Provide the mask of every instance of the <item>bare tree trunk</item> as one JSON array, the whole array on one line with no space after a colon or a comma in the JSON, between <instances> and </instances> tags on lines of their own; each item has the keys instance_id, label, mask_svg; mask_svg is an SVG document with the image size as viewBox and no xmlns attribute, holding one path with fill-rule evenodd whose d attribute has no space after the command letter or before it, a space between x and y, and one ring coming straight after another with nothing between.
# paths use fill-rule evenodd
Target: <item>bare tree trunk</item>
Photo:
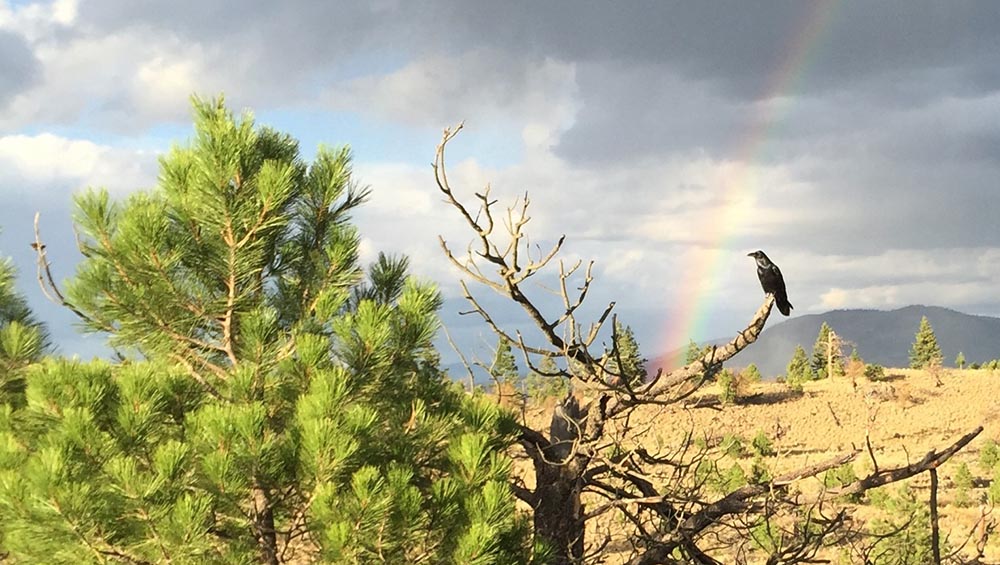
<instances>
[{"instance_id":1,"label":"bare tree trunk","mask_svg":"<svg viewBox=\"0 0 1000 565\"><path fill-rule=\"evenodd\" d=\"M831 329L828 333L827 356L827 370L828 374L827 377L832 380L834 374L832 360L833 362L833 355L834 333Z\"/></svg>"},{"instance_id":2,"label":"bare tree trunk","mask_svg":"<svg viewBox=\"0 0 1000 565\"><path fill-rule=\"evenodd\" d=\"M931 535L933 562L936 565L941 565L940 540L937 497L938 483L938 478L936 468L932 467L929 469L930 481L930 499L929 503L930 507Z\"/></svg>"},{"instance_id":3,"label":"bare tree trunk","mask_svg":"<svg viewBox=\"0 0 1000 565\"><path fill-rule=\"evenodd\" d=\"M260 545L261 560L268 565L279 565L278 549L273 510L267 490L258 485L253 488L254 521L253 526Z\"/></svg>"},{"instance_id":4,"label":"bare tree trunk","mask_svg":"<svg viewBox=\"0 0 1000 565\"><path fill-rule=\"evenodd\" d=\"M536 505L534 509L534 533L550 547L553 553L550 563L554 565L575 565L583 562L584 551L585 524L581 502L582 478L570 470L569 465L552 464L545 463L536 466Z\"/></svg>"}]
</instances>

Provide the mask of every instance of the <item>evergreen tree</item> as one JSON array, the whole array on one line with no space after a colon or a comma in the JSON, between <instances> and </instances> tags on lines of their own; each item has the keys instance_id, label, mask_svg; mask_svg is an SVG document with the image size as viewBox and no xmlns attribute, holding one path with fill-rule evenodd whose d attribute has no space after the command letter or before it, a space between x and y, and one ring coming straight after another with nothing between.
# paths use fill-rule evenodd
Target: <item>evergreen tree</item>
<instances>
[{"instance_id":1,"label":"evergreen tree","mask_svg":"<svg viewBox=\"0 0 1000 565\"><path fill-rule=\"evenodd\" d=\"M564 397L569 390L569 379L560 374L560 370L553 358L549 356L543 356L537 367L537 371L533 371L528 375L526 384L528 396L536 401L554 397L559 398Z\"/></svg>"},{"instance_id":2,"label":"evergreen tree","mask_svg":"<svg viewBox=\"0 0 1000 565\"><path fill-rule=\"evenodd\" d=\"M516 388L520 383L521 377L510 343L501 336L498 341L490 368L491 375L501 384L510 384Z\"/></svg>"},{"instance_id":3,"label":"evergreen tree","mask_svg":"<svg viewBox=\"0 0 1000 565\"><path fill-rule=\"evenodd\" d=\"M963 370L966 364L966 360L963 352L959 352L955 359L955 366Z\"/></svg>"},{"instance_id":4,"label":"evergreen tree","mask_svg":"<svg viewBox=\"0 0 1000 565\"><path fill-rule=\"evenodd\" d=\"M723 368L719 373L716 379L719 387L718 397L721 404L726 405L730 405L736 403L739 399L740 394L738 377L730 368Z\"/></svg>"},{"instance_id":5,"label":"evergreen tree","mask_svg":"<svg viewBox=\"0 0 1000 565\"><path fill-rule=\"evenodd\" d=\"M75 216L85 259L65 295L90 329L108 332L112 345L137 356L119 363L50 360L27 367L21 401L5 403L0 421L0 548L13 563L210 563L365 562L520 563L530 559L531 548L508 486L510 462L500 451L511 443L516 426L511 417L483 398L468 397L441 376L432 345L441 298L434 288L406 276L406 260L381 256L367 274L357 264L359 238L348 217L367 195L352 180L349 150L321 148L310 165L301 160L293 138L255 125L250 115L235 119L221 101L195 102L195 139L162 158L159 186L115 202L102 190L80 195Z\"/></svg>"},{"instance_id":6,"label":"evergreen tree","mask_svg":"<svg viewBox=\"0 0 1000 565\"><path fill-rule=\"evenodd\" d=\"M0 403L17 404L23 396L24 384L23 368L30 363L39 359L48 348L48 337L45 328L32 314L25 299L15 288L15 270L9 260L0 260Z\"/></svg>"},{"instance_id":7,"label":"evergreen tree","mask_svg":"<svg viewBox=\"0 0 1000 565\"><path fill-rule=\"evenodd\" d=\"M813 379L813 373L810 366L809 359L804 348L800 345L798 345L787 367L786 378L786 382L789 386L796 387L801 387L801 383Z\"/></svg>"},{"instance_id":8,"label":"evergreen tree","mask_svg":"<svg viewBox=\"0 0 1000 565\"><path fill-rule=\"evenodd\" d=\"M746 382L751 383L758 383L762 381L762 376L755 364L749 364L745 369L743 374L744 374Z\"/></svg>"},{"instance_id":9,"label":"evergreen tree","mask_svg":"<svg viewBox=\"0 0 1000 565\"><path fill-rule=\"evenodd\" d=\"M647 360L641 356L639 345L632 329L628 326L616 321L615 341L616 349L610 356L610 360L606 365L608 372L617 378L621 378L631 385L635 385L643 382L647 375L645 364Z\"/></svg>"},{"instance_id":10,"label":"evergreen tree","mask_svg":"<svg viewBox=\"0 0 1000 565\"><path fill-rule=\"evenodd\" d=\"M815 343L814 344L811 365L815 378L823 378L826 374L828 349L831 329L827 323L823 322L820 329Z\"/></svg>"},{"instance_id":11,"label":"evergreen tree","mask_svg":"<svg viewBox=\"0 0 1000 565\"><path fill-rule=\"evenodd\" d=\"M910 351L910 367L916 369L920 369L930 365L939 364L943 357L939 347L933 330L925 315L921 321L919 328L915 336L915 340Z\"/></svg>"},{"instance_id":12,"label":"evergreen tree","mask_svg":"<svg viewBox=\"0 0 1000 565\"><path fill-rule=\"evenodd\" d=\"M689 340L689 343L685 353L685 365L688 365L698 360L702 356L702 351L694 340Z\"/></svg>"},{"instance_id":13,"label":"evergreen tree","mask_svg":"<svg viewBox=\"0 0 1000 565\"><path fill-rule=\"evenodd\" d=\"M685 353L685 365L689 365L699 360L706 354L712 350L712 345L708 345L699 348L696 342L691 339Z\"/></svg>"},{"instance_id":14,"label":"evergreen tree","mask_svg":"<svg viewBox=\"0 0 1000 565\"><path fill-rule=\"evenodd\" d=\"M841 349L842 343L837 335L826 322L823 322L813 349L813 353L811 365L815 378L828 378L831 374L831 362L833 375L844 375L844 363L843 354Z\"/></svg>"}]
</instances>

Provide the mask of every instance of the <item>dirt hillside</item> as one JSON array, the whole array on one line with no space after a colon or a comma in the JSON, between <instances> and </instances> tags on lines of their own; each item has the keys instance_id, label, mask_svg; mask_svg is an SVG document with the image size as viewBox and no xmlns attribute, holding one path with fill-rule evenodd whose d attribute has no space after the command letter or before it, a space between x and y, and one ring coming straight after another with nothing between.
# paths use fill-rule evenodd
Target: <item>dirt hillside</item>
<instances>
[{"instance_id":1,"label":"dirt hillside","mask_svg":"<svg viewBox=\"0 0 1000 565\"><path fill-rule=\"evenodd\" d=\"M646 428L638 442L663 445L678 441L692 428L712 445L728 434L741 438L746 446L761 431L770 439L778 455L764 459L774 474L827 460L852 449L864 447L867 432L880 469L919 460L931 449L942 449L978 426L984 426L984 432L939 470L942 535L961 543L980 516L992 472L978 464L980 447L989 439L1000 440L1000 373L983 370L945 371L937 378L923 371L888 368L884 382L857 381L856 386L846 377L805 383L802 395L791 393L786 385L779 383L755 383L744 404L720 406L715 385L706 386L683 405L650 408L634 415L630 423ZM962 507L955 506L953 476L962 461L967 463L976 481L971 497L973 502ZM926 501L928 480L926 473L909 481L917 496ZM1000 540L992 538L986 552L987 562L1000 564ZM870 457L864 452L853 463L859 477L872 470ZM540 424L544 409L529 410L528 419ZM619 562L611 554L607 563ZM524 476L529 485L532 477Z\"/></svg>"}]
</instances>

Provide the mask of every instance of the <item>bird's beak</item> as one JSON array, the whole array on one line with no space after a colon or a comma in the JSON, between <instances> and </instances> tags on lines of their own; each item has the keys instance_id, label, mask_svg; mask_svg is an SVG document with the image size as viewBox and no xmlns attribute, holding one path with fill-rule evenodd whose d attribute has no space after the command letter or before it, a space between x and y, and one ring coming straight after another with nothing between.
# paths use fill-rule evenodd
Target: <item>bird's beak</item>
<instances>
[{"instance_id":1,"label":"bird's beak","mask_svg":"<svg viewBox=\"0 0 1000 565\"><path fill-rule=\"evenodd\" d=\"M754 255L754 253L748 253L747 256L749 257L753 257Z\"/></svg>"}]
</instances>

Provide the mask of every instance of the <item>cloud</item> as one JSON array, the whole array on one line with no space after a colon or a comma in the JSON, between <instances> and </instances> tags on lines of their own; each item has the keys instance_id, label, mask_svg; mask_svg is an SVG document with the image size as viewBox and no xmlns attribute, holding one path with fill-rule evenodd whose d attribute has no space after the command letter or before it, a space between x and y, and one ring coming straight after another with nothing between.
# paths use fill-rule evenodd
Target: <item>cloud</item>
<instances>
[{"instance_id":1,"label":"cloud","mask_svg":"<svg viewBox=\"0 0 1000 565\"><path fill-rule=\"evenodd\" d=\"M932 296L934 305L942 304L961 307L968 305L979 304L989 300L996 294L994 285L972 282L951 282L944 284L920 282L902 285L870 285L852 289L832 288L821 295L819 304L810 309L815 312L821 312L833 309L852 308L864 308L887 309L914 304L925 304Z\"/></svg>"},{"instance_id":2,"label":"cloud","mask_svg":"<svg viewBox=\"0 0 1000 565\"><path fill-rule=\"evenodd\" d=\"M78 0L55 0L50 2L6 3L0 6L0 29L10 30L23 37L31 43L47 40L75 23L78 13Z\"/></svg>"},{"instance_id":3,"label":"cloud","mask_svg":"<svg viewBox=\"0 0 1000 565\"><path fill-rule=\"evenodd\" d=\"M4 77L0 84L0 108L5 107L15 95L29 87L37 81L39 73L39 62L26 42L20 36L4 30L0 26L0 77Z\"/></svg>"},{"instance_id":4,"label":"cloud","mask_svg":"<svg viewBox=\"0 0 1000 565\"><path fill-rule=\"evenodd\" d=\"M49 195L87 184L112 184L117 191L148 185L155 174L154 155L120 148L152 128L189 121L187 94L226 91L230 104L278 114L302 111L347 117L367 147L385 148L466 118L468 130L453 142L452 181L464 199L488 184L505 205L528 190L532 199L532 238L544 248L565 232L567 256L598 259L593 302L619 299L643 337L664 324L657 316L680 313L698 300L710 306L716 334L742 322L761 297L746 251L763 248L782 265L797 313L839 306L895 306L911 300L1000 311L987 289L999 282L996 180L1000 175L1000 76L994 55L1000 51L1000 4L893 0L878 3L781 1L756 6L741 1L582 6L572 1L455 2L294 3L181 0L170 5L119 0L62 0L0 7L0 129L0 188L31 187L31 193ZM437 193L426 161L395 163L369 150L357 167L357 178L375 189L370 203L358 215L367 259L379 250L409 253L419 274L438 280L455 297L457 276L436 247L439 232L462 251L471 236ZM292 135L316 136L319 128L301 119ZM72 137L115 138L103 144Z\"/></svg>"},{"instance_id":5,"label":"cloud","mask_svg":"<svg viewBox=\"0 0 1000 565\"><path fill-rule=\"evenodd\" d=\"M87 186L101 186L120 194L132 190L148 187L155 181L156 155L139 151L118 149L98 144L88 140L70 139L47 133L36 135L10 135L0 137L0 186L6 192L18 192L31 198L41 198L43 194L58 191L77 190Z\"/></svg>"},{"instance_id":6,"label":"cloud","mask_svg":"<svg viewBox=\"0 0 1000 565\"><path fill-rule=\"evenodd\" d=\"M49 125L73 125L81 122L98 124L97 131L133 131L145 129L155 121L180 119L187 116L187 98L195 87L204 84L192 79L192 69L198 69L198 52L196 46L185 46L174 40L149 41L148 32L135 31L98 37L78 36L55 42L41 42L34 47L34 52L41 65L40 77L31 88L23 91L10 102L6 115L0 118L0 126L14 128L32 123Z\"/></svg>"},{"instance_id":7,"label":"cloud","mask_svg":"<svg viewBox=\"0 0 1000 565\"><path fill-rule=\"evenodd\" d=\"M456 56L437 54L417 58L398 69L384 74L369 75L331 86L325 96L332 107L343 110L354 110L372 114L384 120L415 126L436 128L468 118L480 127L500 127L521 131L523 140L531 149L555 143L555 134L571 124L577 109L574 101L576 87L574 66L550 58L521 60L497 50L471 50Z\"/></svg>"}]
</instances>

